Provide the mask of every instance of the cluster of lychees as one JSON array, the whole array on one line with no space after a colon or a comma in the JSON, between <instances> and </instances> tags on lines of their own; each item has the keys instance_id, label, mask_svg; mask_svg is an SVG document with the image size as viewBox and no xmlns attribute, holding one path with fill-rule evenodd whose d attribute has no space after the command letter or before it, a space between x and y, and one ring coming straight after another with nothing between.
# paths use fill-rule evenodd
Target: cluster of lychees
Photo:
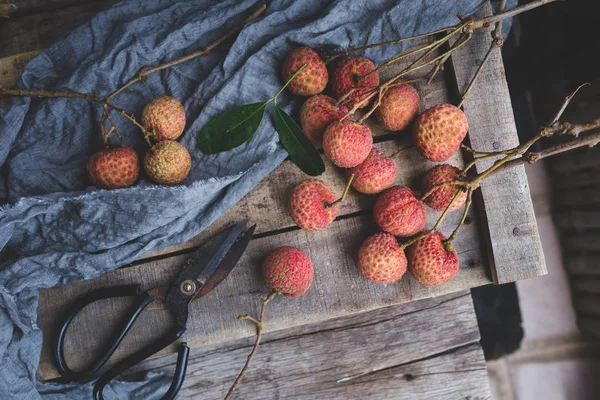
<instances>
[{"instance_id":1,"label":"cluster of lychees","mask_svg":"<svg viewBox=\"0 0 600 400\"><path fill-rule=\"evenodd\" d=\"M142 113L141 124L148 139L157 142L149 149L144 158L144 169L149 178L158 184L173 185L183 181L187 176L191 168L191 157L187 149L176 140L183 133L186 123L185 111L181 103L175 98L168 96L162 96L154 99L145 106ZM138 180L140 171L138 155L132 147L126 145L108 146L104 149L94 154L88 159L87 166L88 177L93 185L100 188L111 189L130 187Z\"/></svg>"},{"instance_id":2,"label":"cluster of lychees","mask_svg":"<svg viewBox=\"0 0 600 400\"><path fill-rule=\"evenodd\" d=\"M353 189L366 194L380 194L374 206L374 219L382 231L366 239L358 252L358 267L363 276L376 283L389 284L398 281L408 268L416 279L424 285L438 285L450 281L458 271L459 263L456 251L450 246L445 246L446 237L437 231L423 236L407 247L398 243L397 237L408 238L422 233L426 225L426 205L438 211L444 211L453 199L451 211L465 203L467 193L461 193L454 199L461 187L437 184L458 180L461 171L456 167L446 164L437 165L427 172L422 182L422 193L430 193L421 199L407 186L394 186L397 175L395 161L373 146L373 137L369 127L361 121L350 120L349 110L367 106L374 88L381 88L378 70L372 61L364 57L353 56L342 59L336 67L330 87L335 98L322 94L329 82L329 74L325 63L313 49L304 47L294 50L287 58L283 66L282 78L287 81L300 67L305 66L289 84L288 89L296 95L309 96L302 106L300 113L300 125L307 136L317 145L322 145L325 156L337 166L345 169ZM415 147L424 158L438 162L446 161L459 149L468 129L467 118L459 108L449 104L439 104L419 114L419 94L415 88L407 84L398 83L385 88L374 115L381 126L390 131L400 131L413 124L413 139ZM336 218L339 203L333 190L323 181L311 178L295 187L289 199L289 213L298 226L308 231L324 230Z\"/></svg>"}]
</instances>

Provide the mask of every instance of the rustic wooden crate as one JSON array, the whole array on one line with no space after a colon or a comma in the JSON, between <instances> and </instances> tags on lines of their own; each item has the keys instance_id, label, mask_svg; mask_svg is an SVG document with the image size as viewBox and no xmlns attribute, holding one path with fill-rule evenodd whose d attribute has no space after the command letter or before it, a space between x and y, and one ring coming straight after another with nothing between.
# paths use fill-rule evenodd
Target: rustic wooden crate
<instances>
[{"instance_id":1,"label":"rustic wooden crate","mask_svg":"<svg viewBox=\"0 0 600 400\"><path fill-rule=\"evenodd\" d=\"M271 304L268 331L274 331L453 292L491 283L504 283L545 274L546 270L524 169L520 167L496 175L482 185L469 216L470 223L464 226L455 242L461 260L461 268L456 278L446 285L430 288L420 285L408 274L397 284L385 286L375 285L361 277L356 266L356 252L363 239L377 230L370 214L375 197L351 192L347 201L341 205L337 220L324 232L309 233L298 229L286 213L286 202L290 189L307 177L287 160L209 228L191 241L156 252L135 263L86 282L42 291L38 313L45 340L38 373L44 379L58 376L50 359L49 346L55 327L56 319L75 298L95 288L131 283L141 283L146 287L168 283L192 250L216 232L242 218L251 217L258 225L257 233L235 271L213 292L191 306L187 332L182 339L193 347L208 345L254 335L254 326L236 319L237 315L255 311L260 306L256 292L266 292L258 271L261 260L270 250L281 245L296 246L308 252L315 266L315 281L308 293L299 299L279 299ZM471 125L467 140L478 150L487 151L515 146L518 142L500 54L496 49L463 107ZM81 368L115 326L116 318L106 318L122 313L129 303L118 298L91 305L73 322L66 340L66 355L73 369ZM418 85L424 109L443 102L454 102L457 92L463 90L489 46L490 35L480 30L469 44L454 54L449 68L428 86ZM397 184L414 186L432 163L423 160L411 146L410 134L389 135L373 125L377 138L375 146L389 154L400 149L407 149L396 161L399 172ZM166 331L170 325L170 315L160 304L146 310L111 360L116 361L137 350ZM322 177L338 193L342 192L345 181L342 172L325 160L328 169ZM18 76L17 58L0 59L0 71L8 70L7 76ZM460 219L460 212L449 215L440 229L448 235ZM428 226L432 226L440 214L428 209ZM462 154L456 154L449 162L458 166L463 165ZM173 352L173 345L160 354ZM490 13L489 3L481 13Z\"/></svg>"}]
</instances>

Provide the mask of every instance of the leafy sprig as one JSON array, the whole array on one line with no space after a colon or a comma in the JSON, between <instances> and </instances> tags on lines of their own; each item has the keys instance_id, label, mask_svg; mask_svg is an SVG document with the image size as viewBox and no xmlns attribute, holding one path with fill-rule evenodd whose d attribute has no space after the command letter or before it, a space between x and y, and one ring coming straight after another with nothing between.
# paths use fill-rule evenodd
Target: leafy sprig
<instances>
[{"instance_id":1,"label":"leafy sprig","mask_svg":"<svg viewBox=\"0 0 600 400\"><path fill-rule=\"evenodd\" d=\"M278 134L281 143L288 153L291 159L302 171L311 176L321 175L325 170L325 166L316 148L289 114L282 110L277 103L277 98L300 71L307 67L304 63L278 92L275 96L265 101L238 106L226 111L208 122L198 135L197 147L205 154L215 154L228 151L241 145L251 139L260 126L269 103L274 102L274 127Z\"/></svg>"}]
</instances>

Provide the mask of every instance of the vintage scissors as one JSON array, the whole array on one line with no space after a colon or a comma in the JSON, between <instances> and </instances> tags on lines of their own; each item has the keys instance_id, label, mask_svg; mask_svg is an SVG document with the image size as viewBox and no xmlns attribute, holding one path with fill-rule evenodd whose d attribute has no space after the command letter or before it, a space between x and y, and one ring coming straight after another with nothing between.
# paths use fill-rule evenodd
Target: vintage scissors
<instances>
[{"instance_id":1,"label":"vintage scissors","mask_svg":"<svg viewBox=\"0 0 600 400\"><path fill-rule=\"evenodd\" d=\"M105 288L91 292L78 299L67 312L61 324L52 351L58 371L68 381L86 381L97 376L98 372L109 359L146 306L158 299L163 301L175 319L175 327L166 335L112 366L100 376L94 385L94 400L103 400L102 392L106 384L129 368L154 354L176 341L185 332L188 315L188 306L192 301L205 295L223 281L233 269L245 250L254 232L256 225L244 230L250 220L244 220L212 238L198 249L187 262L170 287L156 287L144 292L139 285L130 285ZM136 299L132 310L122 323L120 329L116 331L102 353L84 371L76 372L70 369L65 361L63 348L65 335L68 327L78 313L89 304L103 299L135 295ZM184 343L179 348L174 379L162 400L172 399L176 396L184 380L190 348Z\"/></svg>"}]
</instances>

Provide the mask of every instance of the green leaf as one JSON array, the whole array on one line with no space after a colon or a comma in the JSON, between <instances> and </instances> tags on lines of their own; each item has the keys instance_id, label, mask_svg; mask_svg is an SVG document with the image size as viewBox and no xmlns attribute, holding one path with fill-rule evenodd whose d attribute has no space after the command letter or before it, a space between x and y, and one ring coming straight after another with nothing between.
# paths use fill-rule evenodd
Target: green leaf
<instances>
[{"instance_id":1,"label":"green leaf","mask_svg":"<svg viewBox=\"0 0 600 400\"><path fill-rule=\"evenodd\" d=\"M274 126L284 147L288 152L291 159L302 171L311 176L321 175L325 170L325 166L322 159L317 150L301 129L291 117L286 113L276 104L275 107Z\"/></svg>"},{"instance_id":2,"label":"green leaf","mask_svg":"<svg viewBox=\"0 0 600 400\"><path fill-rule=\"evenodd\" d=\"M214 154L230 150L241 145L250 139L254 134L260 125L263 118L266 105L271 101L266 101L239 106L226 111L222 114L209 121L199 133L197 145L200 150L206 154Z\"/></svg>"}]
</instances>

